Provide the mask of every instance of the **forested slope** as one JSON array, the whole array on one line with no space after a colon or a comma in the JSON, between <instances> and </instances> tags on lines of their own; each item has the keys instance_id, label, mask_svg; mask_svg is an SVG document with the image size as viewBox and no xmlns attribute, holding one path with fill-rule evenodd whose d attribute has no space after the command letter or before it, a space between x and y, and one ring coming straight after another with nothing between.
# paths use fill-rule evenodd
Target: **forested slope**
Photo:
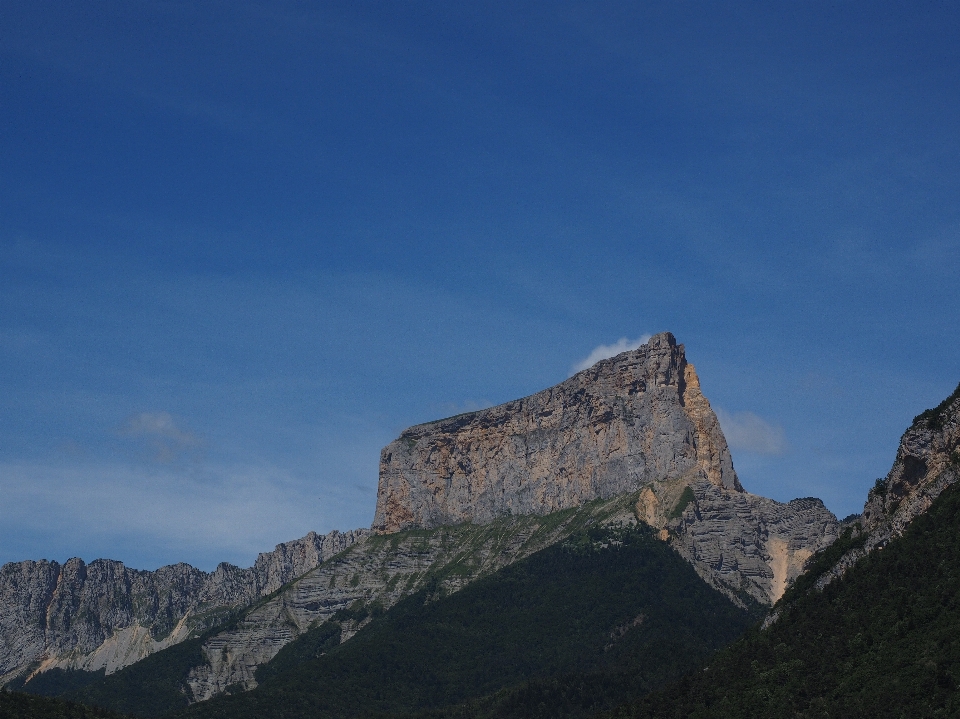
<instances>
[{"instance_id":1,"label":"forested slope","mask_svg":"<svg viewBox=\"0 0 960 719\"><path fill-rule=\"evenodd\" d=\"M819 571L827 571L835 558L858 541L849 533L826 551L781 603L779 620L766 630L755 629L715 658L705 670L689 676L676 685L610 715L619 719L665 719L831 717L897 718L960 717L960 543L960 487L954 485L945 490L926 513L917 516L901 537L870 553L821 592L811 588Z\"/></svg>"},{"instance_id":2,"label":"forested slope","mask_svg":"<svg viewBox=\"0 0 960 719\"><path fill-rule=\"evenodd\" d=\"M333 647L334 626L325 624L293 643L262 669L262 684L253 691L196 704L178 716L243 718L354 717L403 713L453 705L509 688L577 673L598 689L587 692L574 713L580 714L610 706L639 695L688 670L739 635L754 617L705 584L688 564L644 526L590 530L472 584L449 597L432 596L428 588L407 599L364 628L348 643Z\"/></svg>"}]
</instances>

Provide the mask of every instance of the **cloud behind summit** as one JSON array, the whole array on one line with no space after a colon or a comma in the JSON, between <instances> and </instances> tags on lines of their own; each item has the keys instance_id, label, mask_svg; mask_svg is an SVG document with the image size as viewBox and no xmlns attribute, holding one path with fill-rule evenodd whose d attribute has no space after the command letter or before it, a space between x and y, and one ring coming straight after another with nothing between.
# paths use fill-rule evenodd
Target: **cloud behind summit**
<instances>
[{"instance_id":1,"label":"cloud behind summit","mask_svg":"<svg viewBox=\"0 0 960 719\"><path fill-rule=\"evenodd\" d=\"M748 411L731 413L716 406L715 411L727 441L732 449L738 449L764 455L783 455L788 447L783 428L770 423L754 413Z\"/></svg>"},{"instance_id":2,"label":"cloud behind summit","mask_svg":"<svg viewBox=\"0 0 960 719\"><path fill-rule=\"evenodd\" d=\"M631 340L624 336L613 343L608 345L600 345L596 347L582 360L578 362L572 367L571 375L588 368L600 361L617 355L624 352L635 349L648 342L652 335L647 332L637 339Z\"/></svg>"}]
</instances>

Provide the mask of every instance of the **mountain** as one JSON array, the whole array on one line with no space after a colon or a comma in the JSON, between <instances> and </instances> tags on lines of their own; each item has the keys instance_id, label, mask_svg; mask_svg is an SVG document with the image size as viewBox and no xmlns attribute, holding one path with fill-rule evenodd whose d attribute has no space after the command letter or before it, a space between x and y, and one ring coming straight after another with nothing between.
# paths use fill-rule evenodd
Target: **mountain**
<instances>
[{"instance_id":1,"label":"mountain","mask_svg":"<svg viewBox=\"0 0 960 719\"><path fill-rule=\"evenodd\" d=\"M88 683L87 696L129 697L141 680L158 685L152 711L257 687L260 668L274 659L283 647L336 618L336 644L345 643L378 615L438 580L444 593L456 591L592 526L645 523L707 583L742 609L776 602L810 556L837 539L840 524L818 499L802 499L783 504L745 492L736 476L725 439L683 348L670 333L661 333L641 347L600 362L552 388L498 407L410 428L383 450L373 531L348 532L343 551L333 557L323 552L277 574L272 584L233 569L214 572L242 578L232 584L197 574L189 591L167 591L173 580L148 590L147 597L184 597L164 615L142 610L130 581L96 580L86 605L100 612L87 635L61 625L46 626L47 589L18 591L24 580L10 581L9 604L19 616L4 639L9 677L20 674L24 688L56 694ZM82 628L87 616L74 601L71 615ZM130 660L160 649L153 657L122 669ZM116 649L132 644L140 654Z\"/></svg>"},{"instance_id":2,"label":"mountain","mask_svg":"<svg viewBox=\"0 0 960 719\"><path fill-rule=\"evenodd\" d=\"M336 617L291 644L257 672L259 686L253 691L192 705L183 718L350 718L443 707L531 681L586 671L604 686L605 696L593 705L597 710L645 693L682 673L737 637L757 615L739 608L700 580L691 567L644 525L635 521L618 526L592 527L473 582L453 594L445 594L439 581L408 597L364 627L346 644L327 641L336 630Z\"/></svg>"},{"instance_id":3,"label":"mountain","mask_svg":"<svg viewBox=\"0 0 960 719\"><path fill-rule=\"evenodd\" d=\"M724 436L711 406L702 393L696 371L670 332L653 336L644 346L600 362L553 387L507 404L409 428L382 451L376 513L372 529L379 533L468 521L480 523L509 514L541 514L600 498L640 492L635 512L692 563L705 580L737 601L747 597L772 605L814 552L836 540L839 524L818 499L797 500L784 504L745 492L737 477Z\"/></svg>"},{"instance_id":4,"label":"mountain","mask_svg":"<svg viewBox=\"0 0 960 719\"><path fill-rule=\"evenodd\" d=\"M332 644L348 643L357 631L407 596L426 590L451 594L475 581L591 526L622 526L636 523L629 497L594 502L547 516L505 517L485 525L464 524L430 530L411 530L387 536L370 535L280 590L240 612L225 626L159 652L111 675L53 669L38 676L23 688L41 693L62 694L125 712L154 716L196 701L256 687L262 675L258 670L298 637L308 642L318 628L336 625Z\"/></svg>"},{"instance_id":5,"label":"mountain","mask_svg":"<svg viewBox=\"0 0 960 719\"><path fill-rule=\"evenodd\" d=\"M100 559L87 564L75 557L62 565L51 561L28 561L4 564L0 571L0 686L22 675L58 668L113 672L158 651L196 635L224 620L232 611L274 591L367 535L366 530L314 534L277 546L274 551L260 554L253 567L246 570L224 563L210 574L181 563L150 572L131 569L116 561Z\"/></svg>"},{"instance_id":6,"label":"mountain","mask_svg":"<svg viewBox=\"0 0 960 719\"><path fill-rule=\"evenodd\" d=\"M467 521L482 523L507 514L545 514L596 499L631 493L653 481L666 482L697 476L723 488L742 491L719 423L701 392L695 369L686 361L684 349L669 332L653 336L644 346L600 362L557 385L530 396L498 406L407 429L381 453L377 506L372 529L384 534L412 527L428 528Z\"/></svg>"},{"instance_id":7,"label":"mountain","mask_svg":"<svg viewBox=\"0 0 960 719\"><path fill-rule=\"evenodd\" d=\"M960 387L940 405L919 415L903 436L891 472L871 490L860 520L851 524L835 544L814 557L775 609L773 617L678 684L610 715L621 718L752 717L944 717L960 715L960 504Z\"/></svg>"}]
</instances>

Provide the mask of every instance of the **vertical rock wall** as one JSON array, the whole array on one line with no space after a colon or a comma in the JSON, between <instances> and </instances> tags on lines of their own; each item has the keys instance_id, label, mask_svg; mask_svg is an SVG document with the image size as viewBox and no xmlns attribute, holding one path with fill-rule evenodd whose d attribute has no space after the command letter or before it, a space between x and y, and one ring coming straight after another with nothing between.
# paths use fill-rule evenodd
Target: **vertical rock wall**
<instances>
[{"instance_id":1,"label":"vertical rock wall","mask_svg":"<svg viewBox=\"0 0 960 719\"><path fill-rule=\"evenodd\" d=\"M468 521L483 523L507 514L543 514L638 490L651 481L694 476L734 491L742 491L724 438L710 405L701 393L696 373L671 333L661 333L637 349L600 362L557 385L530 396L484 410L411 427L382 451L374 532L389 533L412 527L434 527Z\"/></svg>"}]
</instances>

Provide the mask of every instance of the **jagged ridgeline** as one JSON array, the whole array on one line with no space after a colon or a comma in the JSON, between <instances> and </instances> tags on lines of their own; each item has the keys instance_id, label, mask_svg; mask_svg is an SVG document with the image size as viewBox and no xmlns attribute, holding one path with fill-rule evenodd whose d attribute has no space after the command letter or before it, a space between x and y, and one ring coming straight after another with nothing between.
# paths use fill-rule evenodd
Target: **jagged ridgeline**
<instances>
[{"instance_id":1,"label":"jagged ridgeline","mask_svg":"<svg viewBox=\"0 0 960 719\"><path fill-rule=\"evenodd\" d=\"M231 619L237 610L271 593L368 534L367 529L343 533L335 531L323 536L312 532L302 539L278 545L274 551L261 554L252 568L243 569L224 563L210 574L182 563L150 571L133 570L120 562L102 559L87 563L76 557L63 564L46 560L9 563L0 568L0 684L21 684L52 669L111 674L153 653L195 637Z\"/></svg>"},{"instance_id":2,"label":"jagged ridgeline","mask_svg":"<svg viewBox=\"0 0 960 719\"><path fill-rule=\"evenodd\" d=\"M723 434L683 348L670 333L662 333L639 348L602 361L554 387L504 405L410 428L382 451L376 512L372 529L282 545L251 570L222 567L209 576L182 565L152 573L132 573L132 582L117 582L112 564L7 564L0 576L4 640L0 663L4 678L27 690L87 697L127 712L150 713L255 688L274 670L263 670L290 643L308 635L318 648L353 644L356 632L417 591L447 596L592 526L648 525L662 550L681 557L704 581L742 611L777 601L813 553L835 541L838 520L815 498L783 504L745 492L737 478ZM261 568L277 564L282 568L265 582Z\"/></svg>"},{"instance_id":3,"label":"jagged ridgeline","mask_svg":"<svg viewBox=\"0 0 960 719\"><path fill-rule=\"evenodd\" d=\"M614 715L619 718L675 719L690 717L737 719L741 717L960 717L960 478L960 387L944 403L919 415L904 434L891 472L871 490L862 517L848 528L839 541L816 556L778 605L768 628L754 630L710 662L707 670L695 673L678 684Z\"/></svg>"}]
</instances>

